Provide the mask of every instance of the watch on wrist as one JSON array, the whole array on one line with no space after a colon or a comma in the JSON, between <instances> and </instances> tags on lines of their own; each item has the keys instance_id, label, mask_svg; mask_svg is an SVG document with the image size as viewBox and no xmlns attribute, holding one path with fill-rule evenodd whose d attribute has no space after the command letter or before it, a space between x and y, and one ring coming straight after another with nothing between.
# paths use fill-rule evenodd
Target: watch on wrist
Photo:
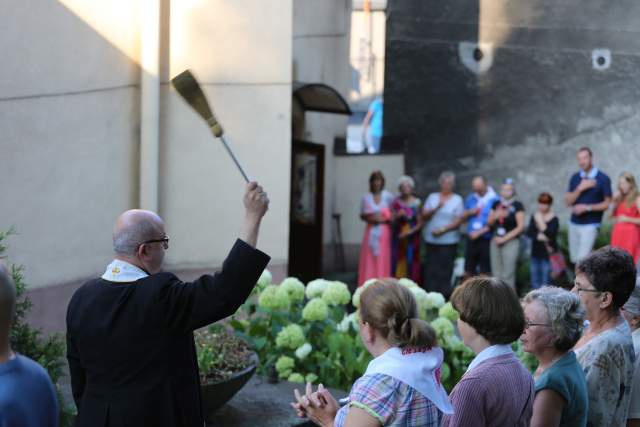
<instances>
[{"instance_id":1,"label":"watch on wrist","mask_svg":"<svg viewBox=\"0 0 640 427\"><path fill-rule=\"evenodd\" d=\"M592 212L592 207L591 205L587 205L586 208L587 212Z\"/></svg>"}]
</instances>

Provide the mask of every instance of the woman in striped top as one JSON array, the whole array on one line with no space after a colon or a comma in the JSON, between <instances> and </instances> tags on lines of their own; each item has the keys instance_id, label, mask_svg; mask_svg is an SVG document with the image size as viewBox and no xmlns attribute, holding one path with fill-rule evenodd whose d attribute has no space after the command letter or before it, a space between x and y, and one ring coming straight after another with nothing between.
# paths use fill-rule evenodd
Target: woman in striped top
<instances>
[{"instance_id":1,"label":"woman in striped top","mask_svg":"<svg viewBox=\"0 0 640 427\"><path fill-rule=\"evenodd\" d=\"M478 426L528 426L531 418L534 396L534 382L531 375L514 354L510 344L520 337L524 329L524 313L515 291L506 283L500 279L488 277L475 277L468 280L454 290L451 300L452 304L459 313L458 328L463 341L476 355L462 378L452 391L451 400L454 407L454 414L444 416L443 425L471 427Z\"/></svg>"},{"instance_id":2,"label":"woman in striped top","mask_svg":"<svg viewBox=\"0 0 640 427\"><path fill-rule=\"evenodd\" d=\"M316 392L312 392L311 385L307 384L307 393L303 397L295 390L297 400L293 405L299 416L308 418L318 425L339 427L348 426L369 427L390 426L421 427L438 426L443 413L452 413L452 408L446 393L440 381L440 369L443 359L443 352L436 344L435 331L425 322L418 318L417 304L412 292L394 279L384 279L369 285L362 293L360 300L359 324L361 338L366 348L374 357L363 376L356 381L352 387L347 404L341 408L329 392L320 385Z\"/></svg>"}]
</instances>

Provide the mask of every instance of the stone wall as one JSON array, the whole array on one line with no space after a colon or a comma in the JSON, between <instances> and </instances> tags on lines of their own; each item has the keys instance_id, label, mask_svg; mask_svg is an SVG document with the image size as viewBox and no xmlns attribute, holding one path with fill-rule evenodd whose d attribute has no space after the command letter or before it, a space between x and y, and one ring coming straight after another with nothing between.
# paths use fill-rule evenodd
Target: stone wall
<instances>
[{"instance_id":1,"label":"stone wall","mask_svg":"<svg viewBox=\"0 0 640 427\"><path fill-rule=\"evenodd\" d=\"M613 3L600 0L590 2L538 0L485 0L472 3L460 1L437 3L409 0L401 2L390 2L388 8L385 95L385 134L405 134L410 142L405 160L407 171L415 176L420 194L437 188L436 178L443 169L452 169L458 173L460 192L467 193L471 176L479 173L487 175L495 186L506 177L516 178L520 198L531 210L539 191L547 190L560 199L565 190L569 176L576 170L575 151L585 144L594 150L596 163L614 179L625 169L639 174L640 146L637 140L640 123L640 85L636 82L640 63L640 3L630 0ZM555 206L564 217L567 209Z\"/></svg>"}]
</instances>

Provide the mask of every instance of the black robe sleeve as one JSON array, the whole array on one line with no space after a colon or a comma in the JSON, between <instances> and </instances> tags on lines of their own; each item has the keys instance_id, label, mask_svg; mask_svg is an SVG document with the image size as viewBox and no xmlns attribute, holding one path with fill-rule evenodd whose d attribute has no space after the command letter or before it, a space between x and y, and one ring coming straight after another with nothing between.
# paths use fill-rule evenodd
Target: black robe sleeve
<instances>
[{"instance_id":1,"label":"black robe sleeve","mask_svg":"<svg viewBox=\"0 0 640 427\"><path fill-rule=\"evenodd\" d=\"M182 282L174 275L170 273L160 273L168 277L159 288L156 296L163 306L164 326L170 331L181 332L192 331L234 314L237 310L247 299L260 276L270 260L269 256L238 239L231 250L223 264L221 271L213 275L204 275L192 282Z\"/></svg>"}]
</instances>

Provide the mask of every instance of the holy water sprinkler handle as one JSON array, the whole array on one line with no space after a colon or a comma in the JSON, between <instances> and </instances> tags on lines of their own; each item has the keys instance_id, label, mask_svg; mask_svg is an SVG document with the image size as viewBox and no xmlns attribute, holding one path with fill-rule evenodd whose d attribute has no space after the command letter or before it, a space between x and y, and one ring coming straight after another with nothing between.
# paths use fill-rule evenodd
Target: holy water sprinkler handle
<instances>
[{"instance_id":1,"label":"holy water sprinkler handle","mask_svg":"<svg viewBox=\"0 0 640 427\"><path fill-rule=\"evenodd\" d=\"M207 124L208 124L213 135L221 140L225 148L247 183L250 181L244 169L241 165L236 156L230 145L227 141L225 137L223 128L217 120L212 110L211 115L207 120Z\"/></svg>"}]
</instances>

